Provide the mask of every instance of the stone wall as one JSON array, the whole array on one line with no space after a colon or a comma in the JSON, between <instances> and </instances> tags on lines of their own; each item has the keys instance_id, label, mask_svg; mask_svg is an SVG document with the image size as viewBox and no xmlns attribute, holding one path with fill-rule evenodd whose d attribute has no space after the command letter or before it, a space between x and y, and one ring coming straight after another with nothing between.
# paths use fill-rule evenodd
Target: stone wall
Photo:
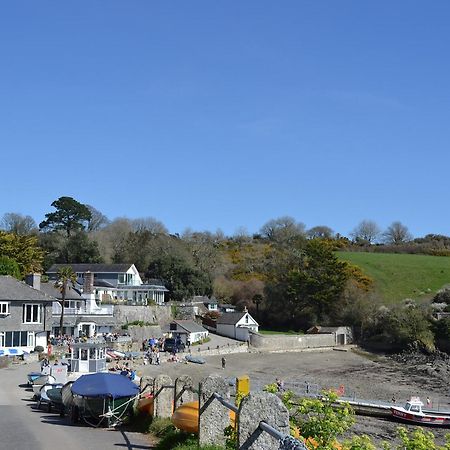
<instances>
[{"instance_id":1,"label":"stone wall","mask_svg":"<svg viewBox=\"0 0 450 450\"><path fill-rule=\"evenodd\" d=\"M130 336L133 342L140 344L145 340L147 340L153 337L158 338L162 336L162 331L159 325L153 326L129 326L127 330L125 330Z\"/></svg>"},{"instance_id":2,"label":"stone wall","mask_svg":"<svg viewBox=\"0 0 450 450\"><path fill-rule=\"evenodd\" d=\"M170 322L172 319L170 306L142 306L120 305L114 305L114 316L117 321L118 327L127 323L138 321L157 324L164 324Z\"/></svg>"},{"instance_id":3,"label":"stone wall","mask_svg":"<svg viewBox=\"0 0 450 450\"><path fill-rule=\"evenodd\" d=\"M256 333L250 333L250 343L252 347L260 350L277 352L296 351L310 349L330 347L336 346L335 341L335 336L332 334L300 335L263 335Z\"/></svg>"},{"instance_id":4,"label":"stone wall","mask_svg":"<svg viewBox=\"0 0 450 450\"><path fill-rule=\"evenodd\" d=\"M227 346L221 346L218 348L213 347L209 349L201 348L200 353L197 346L191 346L190 351L191 356L211 356L231 354L238 353L248 353L249 351L248 345L245 343L238 343L238 344Z\"/></svg>"}]
</instances>

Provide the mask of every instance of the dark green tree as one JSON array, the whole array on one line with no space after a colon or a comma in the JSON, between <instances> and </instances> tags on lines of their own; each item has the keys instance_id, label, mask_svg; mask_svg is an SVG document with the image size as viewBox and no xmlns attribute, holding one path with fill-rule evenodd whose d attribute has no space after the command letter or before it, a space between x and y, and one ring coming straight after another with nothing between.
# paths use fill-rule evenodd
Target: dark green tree
<instances>
[{"instance_id":1,"label":"dark green tree","mask_svg":"<svg viewBox=\"0 0 450 450\"><path fill-rule=\"evenodd\" d=\"M146 273L147 278L155 278L163 280L166 286L169 290L169 298L178 301L189 298L195 295L211 295L212 291L212 285L211 280L207 274L197 269L191 265L184 259L170 255L166 255L159 258L151 262Z\"/></svg>"},{"instance_id":2,"label":"dark green tree","mask_svg":"<svg viewBox=\"0 0 450 450\"><path fill-rule=\"evenodd\" d=\"M66 234L67 238L71 237L72 233L81 230L85 230L92 217L91 212L87 206L77 201L71 197L61 197L50 204L57 210L53 212L45 214L46 219L39 224L39 229L46 231L52 231L63 230Z\"/></svg>"},{"instance_id":3,"label":"dark green tree","mask_svg":"<svg viewBox=\"0 0 450 450\"><path fill-rule=\"evenodd\" d=\"M330 316L337 307L349 278L346 263L337 258L328 244L318 239L308 241L305 247L305 257L302 265L291 269L287 276L287 283L286 296L291 305L294 310L299 312L303 309L307 308L314 312L319 322Z\"/></svg>"}]
</instances>

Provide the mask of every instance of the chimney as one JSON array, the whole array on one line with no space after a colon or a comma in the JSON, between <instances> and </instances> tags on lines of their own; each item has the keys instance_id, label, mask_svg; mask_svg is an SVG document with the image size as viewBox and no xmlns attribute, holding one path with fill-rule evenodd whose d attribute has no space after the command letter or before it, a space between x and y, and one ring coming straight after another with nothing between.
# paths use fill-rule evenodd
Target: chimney
<instances>
[{"instance_id":1,"label":"chimney","mask_svg":"<svg viewBox=\"0 0 450 450\"><path fill-rule=\"evenodd\" d=\"M25 280L26 284L27 284L37 290L40 290L41 282L41 274L37 273L33 273L26 275Z\"/></svg>"},{"instance_id":2,"label":"chimney","mask_svg":"<svg viewBox=\"0 0 450 450\"><path fill-rule=\"evenodd\" d=\"M83 294L93 294L94 292L94 287L93 289L94 283L94 275L92 272L88 271L84 273L84 275Z\"/></svg>"}]
</instances>

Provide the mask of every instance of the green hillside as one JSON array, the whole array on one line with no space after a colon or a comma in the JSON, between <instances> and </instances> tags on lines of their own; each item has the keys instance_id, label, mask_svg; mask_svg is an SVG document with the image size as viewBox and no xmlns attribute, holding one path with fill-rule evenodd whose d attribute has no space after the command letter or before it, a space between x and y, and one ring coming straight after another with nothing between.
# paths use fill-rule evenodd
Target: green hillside
<instances>
[{"instance_id":1,"label":"green hillside","mask_svg":"<svg viewBox=\"0 0 450 450\"><path fill-rule=\"evenodd\" d=\"M338 257L358 266L368 275L374 279L376 289L382 296L387 303L398 302L405 298L422 299L432 297L435 292L450 283L450 257L403 254L390 254L355 252L338 252Z\"/></svg>"}]
</instances>

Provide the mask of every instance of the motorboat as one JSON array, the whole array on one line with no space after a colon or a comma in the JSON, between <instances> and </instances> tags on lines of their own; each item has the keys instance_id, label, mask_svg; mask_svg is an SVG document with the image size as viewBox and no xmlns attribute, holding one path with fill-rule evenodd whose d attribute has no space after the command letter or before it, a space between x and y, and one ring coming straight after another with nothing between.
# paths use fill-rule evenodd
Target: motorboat
<instances>
[{"instance_id":1,"label":"motorboat","mask_svg":"<svg viewBox=\"0 0 450 450\"><path fill-rule=\"evenodd\" d=\"M390 410L393 416L397 419L422 425L446 426L450 426L450 411L440 411L429 409L423 409L424 404L419 397L412 397L406 402L405 406L391 406Z\"/></svg>"},{"instance_id":2,"label":"motorboat","mask_svg":"<svg viewBox=\"0 0 450 450\"><path fill-rule=\"evenodd\" d=\"M96 427L101 425L114 426L122 422L127 415L132 412L134 402L139 394L139 387L125 376L119 374L107 373L95 373L93 374L83 375L74 382L71 387L72 399L71 416L73 421L77 421L80 417L88 424ZM63 389L63 400L65 404L64 395L65 386Z\"/></svg>"},{"instance_id":3,"label":"motorboat","mask_svg":"<svg viewBox=\"0 0 450 450\"><path fill-rule=\"evenodd\" d=\"M41 404L46 404L48 412L50 412L51 408L51 400L48 394L49 391L57 388L61 389L63 385L59 383L48 383L43 385L39 391L39 394L37 402L37 407L39 408L43 405Z\"/></svg>"},{"instance_id":4,"label":"motorboat","mask_svg":"<svg viewBox=\"0 0 450 450\"><path fill-rule=\"evenodd\" d=\"M47 384L52 384L56 383L56 379L54 376L50 375L42 375L33 381L32 387L34 395L34 397L38 399L40 396L40 391L42 387L43 386Z\"/></svg>"}]
</instances>

